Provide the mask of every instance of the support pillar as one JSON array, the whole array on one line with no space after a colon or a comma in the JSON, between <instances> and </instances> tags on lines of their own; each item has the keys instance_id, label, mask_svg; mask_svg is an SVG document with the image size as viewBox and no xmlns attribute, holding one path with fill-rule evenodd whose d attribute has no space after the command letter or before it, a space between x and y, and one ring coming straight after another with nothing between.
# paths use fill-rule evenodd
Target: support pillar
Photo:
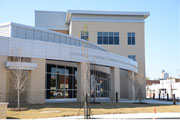
<instances>
[{"instance_id":1,"label":"support pillar","mask_svg":"<svg viewBox=\"0 0 180 120\"><path fill-rule=\"evenodd\" d=\"M132 71L128 71L128 99L133 100L135 100L135 85L134 87L135 80L134 82L135 77L134 76L134 72Z\"/></svg>"},{"instance_id":2,"label":"support pillar","mask_svg":"<svg viewBox=\"0 0 180 120\"><path fill-rule=\"evenodd\" d=\"M0 102L6 102L7 100L6 99L7 85L7 69L5 67L5 62L7 61L7 57L3 56L0 56Z\"/></svg>"},{"instance_id":3,"label":"support pillar","mask_svg":"<svg viewBox=\"0 0 180 120\"><path fill-rule=\"evenodd\" d=\"M77 83L77 101L79 102L83 102L85 100L85 96L86 94L90 94L90 67L89 63L88 63L80 62L82 63L77 63L78 78Z\"/></svg>"},{"instance_id":4,"label":"support pillar","mask_svg":"<svg viewBox=\"0 0 180 120\"><path fill-rule=\"evenodd\" d=\"M31 104L41 104L45 103L45 71L46 61L47 60L43 59L32 58L32 61L33 63L37 63L37 68L34 69L36 70L31 71L31 76L29 81L28 82L28 97L27 102Z\"/></svg>"},{"instance_id":5,"label":"support pillar","mask_svg":"<svg viewBox=\"0 0 180 120\"><path fill-rule=\"evenodd\" d=\"M111 92L110 90L110 97L112 101L115 101L116 99L116 92L118 95L118 100L120 100L120 69L115 67L111 67L110 70L110 75L111 81L110 86L111 84L110 88Z\"/></svg>"}]
</instances>

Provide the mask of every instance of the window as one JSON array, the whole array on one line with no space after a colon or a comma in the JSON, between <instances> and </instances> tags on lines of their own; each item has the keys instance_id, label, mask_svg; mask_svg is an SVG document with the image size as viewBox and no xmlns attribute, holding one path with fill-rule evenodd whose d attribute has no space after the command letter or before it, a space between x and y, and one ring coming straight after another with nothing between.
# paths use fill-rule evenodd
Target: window
<instances>
[{"instance_id":1,"label":"window","mask_svg":"<svg viewBox=\"0 0 180 120\"><path fill-rule=\"evenodd\" d=\"M128 45L135 45L135 32L128 32Z\"/></svg>"},{"instance_id":2,"label":"window","mask_svg":"<svg viewBox=\"0 0 180 120\"><path fill-rule=\"evenodd\" d=\"M129 58L133 60L136 61L136 55L128 55L128 59Z\"/></svg>"},{"instance_id":3,"label":"window","mask_svg":"<svg viewBox=\"0 0 180 120\"><path fill-rule=\"evenodd\" d=\"M77 90L77 68L67 66L63 66L57 65L47 64L46 68L46 98L49 99L53 99L70 98L76 98Z\"/></svg>"},{"instance_id":4,"label":"window","mask_svg":"<svg viewBox=\"0 0 180 120\"><path fill-rule=\"evenodd\" d=\"M92 98L93 96L96 97L100 97L98 98L103 97L109 97L110 85L110 74L104 72L93 70L91 70L90 75L91 73L90 78L90 88L92 92L91 94Z\"/></svg>"},{"instance_id":5,"label":"window","mask_svg":"<svg viewBox=\"0 0 180 120\"><path fill-rule=\"evenodd\" d=\"M112 44L116 45L119 45L119 32L97 32L97 43L100 44L105 44L114 45Z\"/></svg>"},{"instance_id":6,"label":"window","mask_svg":"<svg viewBox=\"0 0 180 120\"><path fill-rule=\"evenodd\" d=\"M89 40L88 35L89 37L89 32L85 31L81 31L81 39L88 40Z\"/></svg>"}]
</instances>

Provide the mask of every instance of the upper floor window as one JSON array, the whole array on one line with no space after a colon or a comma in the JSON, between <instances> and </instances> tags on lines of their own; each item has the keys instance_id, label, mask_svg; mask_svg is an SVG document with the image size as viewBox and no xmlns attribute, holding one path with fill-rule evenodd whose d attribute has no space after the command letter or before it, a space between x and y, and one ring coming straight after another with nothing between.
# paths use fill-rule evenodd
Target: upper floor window
<instances>
[{"instance_id":1,"label":"upper floor window","mask_svg":"<svg viewBox=\"0 0 180 120\"><path fill-rule=\"evenodd\" d=\"M129 58L133 60L136 61L136 55L128 55L128 59Z\"/></svg>"},{"instance_id":2,"label":"upper floor window","mask_svg":"<svg viewBox=\"0 0 180 120\"><path fill-rule=\"evenodd\" d=\"M97 43L100 44L110 44L119 45L119 32L97 32Z\"/></svg>"},{"instance_id":3,"label":"upper floor window","mask_svg":"<svg viewBox=\"0 0 180 120\"><path fill-rule=\"evenodd\" d=\"M88 40L89 40L89 32L85 31L81 31L81 39Z\"/></svg>"},{"instance_id":4,"label":"upper floor window","mask_svg":"<svg viewBox=\"0 0 180 120\"><path fill-rule=\"evenodd\" d=\"M128 32L128 45L135 45L135 32Z\"/></svg>"}]
</instances>

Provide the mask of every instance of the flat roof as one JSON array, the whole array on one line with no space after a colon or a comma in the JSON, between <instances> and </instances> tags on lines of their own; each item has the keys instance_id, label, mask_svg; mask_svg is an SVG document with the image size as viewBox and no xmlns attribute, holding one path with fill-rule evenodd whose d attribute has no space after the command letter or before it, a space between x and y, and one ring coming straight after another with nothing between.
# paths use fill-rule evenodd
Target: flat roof
<instances>
[{"instance_id":1,"label":"flat roof","mask_svg":"<svg viewBox=\"0 0 180 120\"><path fill-rule=\"evenodd\" d=\"M68 24L73 14L76 15L100 15L115 16L143 16L145 20L150 14L150 12L137 12L123 11L100 11L86 10L68 10L66 16L66 21Z\"/></svg>"}]
</instances>

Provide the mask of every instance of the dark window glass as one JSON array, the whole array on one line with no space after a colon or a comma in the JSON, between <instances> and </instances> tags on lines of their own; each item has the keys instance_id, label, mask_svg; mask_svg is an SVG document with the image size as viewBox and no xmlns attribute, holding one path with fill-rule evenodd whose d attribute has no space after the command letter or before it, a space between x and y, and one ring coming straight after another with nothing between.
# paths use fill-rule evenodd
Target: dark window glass
<instances>
[{"instance_id":1,"label":"dark window glass","mask_svg":"<svg viewBox=\"0 0 180 120\"><path fill-rule=\"evenodd\" d=\"M81 39L88 40L89 32L85 31L81 31Z\"/></svg>"},{"instance_id":2,"label":"dark window glass","mask_svg":"<svg viewBox=\"0 0 180 120\"><path fill-rule=\"evenodd\" d=\"M128 37L128 45L131 45L131 37Z\"/></svg>"},{"instance_id":3,"label":"dark window glass","mask_svg":"<svg viewBox=\"0 0 180 120\"><path fill-rule=\"evenodd\" d=\"M131 33L128 33L128 37L131 37Z\"/></svg>"},{"instance_id":4,"label":"dark window glass","mask_svg":"<svg viewBox=\"0 0 180 120\"><path fill-rule=\"evenodd\" d=\"M113 44L113 37L109 37L109 44Z\"/></svg>"},{"instance_id":5,"label":"dark window glass","mask_svg":"<svg viewBox=\"0 0 180 120\"><path fill-rule=\"evenodd\" d=\"M74 79L73 81L74 77L75 76L69 75L66 80L66 86L67 84L66 88L71 89L73 89L73 85Z\"/></svg>"},{"instance_id":6,"label":"dark window glass","mask_svg":"<svg viewBox=\"0 0 180 120\"><path fill-rule=\"evenodd\" d=\"M135 37L132 37L132 45L135 45Z\"/></svg>"},{"instance_id":7,"label":"dark window glass","mask_svg":"<svg viewBox=\"0 0 180 120\"><path fill-rule=\"evenodd\" d=\"M110 45L115 44L117 44L115 45L119 44L119 32L98 32L97 35L97 43L100 44L112 44Z\"/></svg>"},{"instance_id":8,"label":"dark window glass","mask_svg":"<svg viewBox=\"0 0 180 120\"><path fill-rule=\"evenodd\" d=\"M135 33L133 31L132 36L133 37L135 37Z\"/></svg>"},{"instance_id":9,"label":"dark window glass","mask_svg":"<svg viewBox=\"0 0 180 120\"><path fill-rule=\"evenodd\" d=\"M103 44L108 44L108 36L103 36Z\"/></svg>"},{"instance_id":10,"label":"dark window glass","mask_svg":"<svg viewBox=\"0 0 180 120\"><path fill-rule=\"evenodd\" d=\"M133 60L136 61L136 55L128 55L128 59L129 58Z\"/></svg>"},{"instance_id":11,"label":"dark window glass","mask_svg":"<svg viewBox=\"0 0 180 120\"><path fill-rule=\"evenodd\" d=\"M108 36L108 32L103 32L103 36Z\"/></svg>"},{"instance_id":12,"label":"dark window glass","mask_svg":"<svg viewBox=\"0 0 180 120\"><path fill-rule=\"evenodd\" d=\"M135 32L128 32L128 45L135 45Z\"/></svg>"},{"instance_id":13,"label":"dark window glass","mask_svg":"<svg viewBox=\"0 0 180 120\"><path fill-rule=\"evenodd\" d=\"M102 32L98 32L98 36L102 36Z\"/></svg>"},{"instance_id":14,"label":"dark window glass","mask_svg":"<svg viewBox=\"0 0 180 120\"><path fill-rule=\"evenodd\" d=\"M119 44L119 37L115 37L114 44Z\"/></svg>"},{"instance_id":15,"label":"dark window glass","mask_svg":"<svg viewBox=\"0 0 180 120\"><path fill-rule=\"evenodd\" d=\"M114 32L114 36L117 37L119 37L119 32Z\"/></svg>"},{"instance_id":16,"label":"dark window glass","mask_svg":"<svg viewBox=\"0 0 180 120\"><path fill-rule=\"evenodd\" d=\"M57 88L57 89L61 89L65 88L65 75L57 74L57 86L56 84Z\"/></svg>"},{"instance_id":17,"label":"dark window glass","mask_svg":"<svg viewBox=\"0 0 180 120\"><path fill-rule=\"evenodd\" d=\"M109 32L109 36L112 37L113 37L113 32Z\"/></svg>"},{"instance_id":18,"label":"dark window glass","mask_svg":"<svg viewBox=\"0 0 180 120\"><path fill-rule=\"evenodd\" d=\"M49 65L48 63L46 71L50 71L46 73L46 98L51 99L68 98L76 98L76 97L77 91L76 93L77 87L77 68L73 67L68 67L56 65Z\"/></svg>"},{"instance_id":19,"label":"dark window glass","mask_svg":"<svg viewBox=\"0 0 180 120\"><path fill-rule=\"evenodd\" d=\"M98 36L98 44L102 44L103 43L102 40L102 36Z\"/></svg>"},{"instance_id":20,"label":"dark window glass","mask_svg":"<svg viewBox=\"0 0 180 120\"><path fill-rule=\"evenodd\" d=\"M65 74L65 67L63 66L57 66L57 73L60 74Z\"/></svg>"},{"instance_id":21,"label":"dark window glass","mask_svg":"<svg viewBox=\"0 0 180 120\"><path fill-rule=\"evenodd\" d=\"M68 75L69 74L73 74L74 70L73 71L73 67L66 67L65 74Z\"/></svg>"},{"instance_id":22,"label":"dark window glass","mask_svg":"<svg viewBox=\"0 0 180 120\"><path fill-rule=\"evenodd\" d=\"M47 72L52 73L56 73L56 66L54 65L47 65Z\"/></svg>"},{"instance_id":23,"label":"dark window glass","mask_svg":"<svg viewBox=\"0 0 180 120\"><path fill-rule=\"evenodd\" d=\"M56 89L56 74L50 74L50 89Z\"/></svg>"}]
</instances>

